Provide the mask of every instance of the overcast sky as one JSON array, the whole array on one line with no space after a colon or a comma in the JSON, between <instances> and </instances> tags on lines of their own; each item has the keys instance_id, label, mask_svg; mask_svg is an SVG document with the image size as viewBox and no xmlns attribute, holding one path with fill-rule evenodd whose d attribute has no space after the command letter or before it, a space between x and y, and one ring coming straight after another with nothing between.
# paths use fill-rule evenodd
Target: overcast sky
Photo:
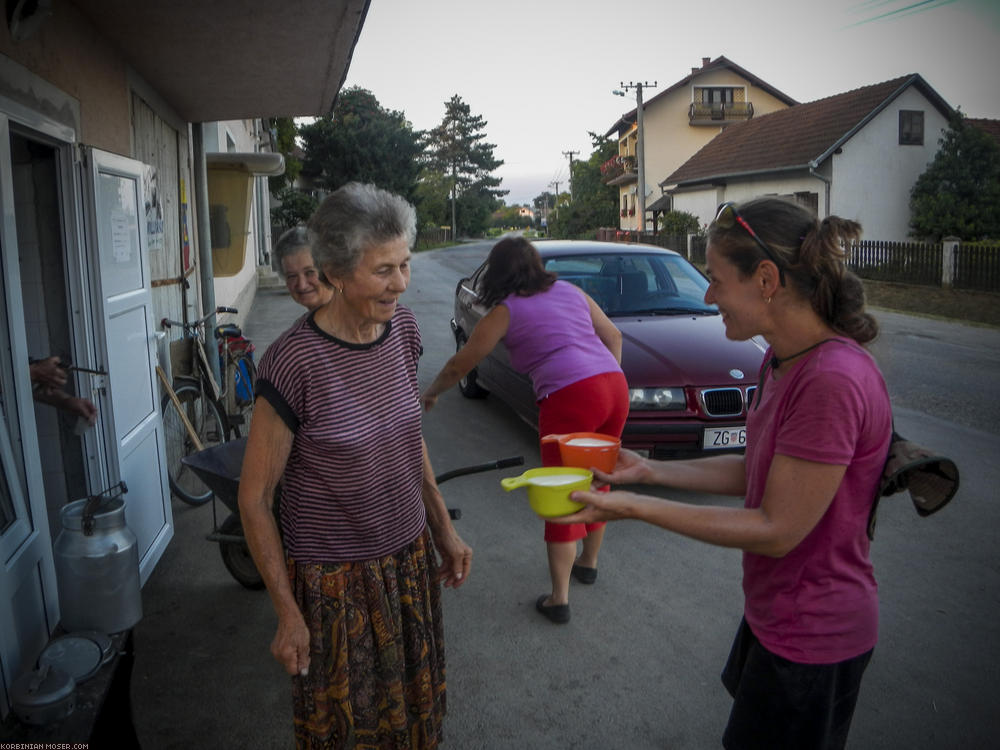
<instances>
[{"instance_id":1,"label":"overcast sky","mask_svg":"<svg viewBox=\"0 0 1000 750\"><path fill-rule=\"evenodd\" d=\"M636 107L634 91L624 99L611 94L623 82L657 82L643 91L646 100L683 78L705 58L725 57L802 103L917 72L949 103L971 117L1000 118L1000 0L711 0L641 0L629 4L602 0L372 0L345 83L369 89L386 109L403 111L416 130L432 129L444 117L444 103L456 93L485 121L487 138L504 164L499 170L508 205L529 202L558 180L565 191L569 162L562 152L577 151L575 159L588 157L592 150L588 130L604 134L621 115Z\"/></svg>"}]
</instances>

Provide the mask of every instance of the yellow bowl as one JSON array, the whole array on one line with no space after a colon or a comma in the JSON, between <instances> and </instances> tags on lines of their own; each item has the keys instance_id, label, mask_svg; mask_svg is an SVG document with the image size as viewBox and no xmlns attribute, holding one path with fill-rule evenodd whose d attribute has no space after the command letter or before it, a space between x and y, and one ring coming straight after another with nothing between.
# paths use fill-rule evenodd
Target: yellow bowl
<instances>
[{"instance_id":1,"label":"yellow bowl","mask_svg":"<svg viewBox=\"0 0 1000 750\"><path fill-rule=\"evenodd\" d=\"M590 489L593 474L590 470L573 467L560 466L558 467L546 467L527 470L519 476L501 479L501 485L505 491L527 486L529 503L536 514L543 518L552 518L571 514L586 506L582 503L575 502L569 499L569 494L574 491Z\"/></svg>"}]
</instances>

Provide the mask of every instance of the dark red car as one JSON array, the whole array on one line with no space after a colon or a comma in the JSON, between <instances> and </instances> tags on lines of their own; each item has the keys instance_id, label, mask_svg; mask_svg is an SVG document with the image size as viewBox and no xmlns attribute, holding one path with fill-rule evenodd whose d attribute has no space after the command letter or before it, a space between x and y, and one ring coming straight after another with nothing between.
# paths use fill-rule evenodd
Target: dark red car
<instances>
[{"instance_id":1,"label":"dark red car","mask_svg":"<svg viewBox=\"0 0 1000 750\"><path fill-rule=\"evenodd\" d=\"M710 452L742 449L746 445L745 412L754 392L765 346L761 340L740 342L728 340L718 309L703 302L708 280L680 254L653 246L589 241L540 241L535 244L547 269L587 292L623 332L622 366L630 388L631 405L622 444L656 457L675 457ZM508 404L526 421L537 427L537 408L529 379L511 368L507 350L501 344L459 384L464 396L479 399L490 393ZM487 310L478 303L477 284L485 268L485 263L470 276L461 280L456 287L455 316L451 323L459 348Z\"/></svg>"}]
</instances>

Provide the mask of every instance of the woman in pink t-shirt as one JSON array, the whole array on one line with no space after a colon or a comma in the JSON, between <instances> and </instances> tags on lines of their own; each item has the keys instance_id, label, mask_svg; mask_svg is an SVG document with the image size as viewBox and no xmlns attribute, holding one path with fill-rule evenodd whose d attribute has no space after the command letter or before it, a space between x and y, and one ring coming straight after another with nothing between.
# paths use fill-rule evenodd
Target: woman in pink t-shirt
<instances>
[{"instance_id":1,"label":"woman in pink t-shirt","mask_svg":"<svg viewBox=\"0 0 1000 750\"><path fill-rule=\"evenodd\" d=\"M535 247L523 237L503 239L492 248L479 288L480 302L491 310L478 322L465 345L442 368L420 398L426 410L431 408L439 395L462 379L503 340L515 370L530 375L539 407L539 436L577 432L597 432L620 437L629 411L628 385L621 368L621 333L599 307L584 291L546 271ZM547 520L544 533L552 590L536 599L536 610L551 621L563 625L570 619L568 596L571 575L585 585L596 582L597 563L605 529L604 523L557 524ZM561 465L558 444L541 443L541 458L544 466ZM582 540L582 552L577 558L577 542Z\"/></svg>"},{"instance_id":2,"label":"woman in pink t-shirt","mask_svg":"<svg viewBox=\"0 0 1000 750\"><path fill-rule=\"evenodd\" d=\"M722 681L735 700L722 742L726 748L844 748L864 671L877 639L878 601L865 529L888 451L892 419L888 394L877 364L861 346L877 336L876 321L864 311L863 285L847 268L841 242L859 238L859 224L832 216L819 221L809 210L784 199L766 197L740 204L723 203L708 233L706 302L717 304L730 339L743 340L759 334L770 344L747 420L748 446L745 456L735 454L684 461L652 461L623 450L613 473L596 475L600 480L617 484L645 483L745 497L744 508L695 505L626 492L577 492L572 496L589 507L563 520L574 522L634 518L716 545L743 549L744 614Z\"/></svg>"}]
</instances>

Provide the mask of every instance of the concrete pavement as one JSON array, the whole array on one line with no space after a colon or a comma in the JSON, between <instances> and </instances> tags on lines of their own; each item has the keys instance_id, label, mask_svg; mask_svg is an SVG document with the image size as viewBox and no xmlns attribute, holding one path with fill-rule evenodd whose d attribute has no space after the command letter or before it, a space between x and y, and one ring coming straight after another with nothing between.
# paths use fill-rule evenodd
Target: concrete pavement
<instances>
[{"instance_id":1,"label":"concrete pavement","mask_svg":"<svg viewBox=\"0 0 1000 750\"><path fill-rule=\"evenodd\" d=\"M476 552L475 580L458 592L446 592L445 615L449 638L449 707L445 746L453 750L559 749L598 750L717 747L730 702L717 680L739 615L739 553L705 547L640 524L620 524L608 534L611 549L598 586L573 589L573 623L552 627L531 611L534 596L545 588L543 551L535 538L523 543L514 536L530 513L496 490L497 476L482 475L463 481L461 532ZM917 519L905 500L885 505L873 553L882 596L882 638L865 681L849 747L883 749L997 746L1000 722L994 709L1000 637L1000 572L995 551L1000 507L995 501L1000 472L995 460L1000 444L996 431L973 431L902 408L895 415L904 435L920 435L965 457L962 492L953 506L931 519ZM267 651L276 622L266 592L242 589L224 568L216 545L203 539L212 527L212 507L191 508L174 500L175 536L143 591L144 617L135 630L136 664L132 681L135 722L143 748L291 748L291 704L287 677ZM523 453L531 466L535 440L528 429L512 430L499 447L489 427L517 420L491 402L467 402L447 393L436 408L481 421L458 441L444 432L443 419L429 420L427 438L438 471L501 454ZM303 311L282 290L260 290L244 329L261 351ZM445 291L419 280L424 258L418 256L405 302L419 314L448 295L454 281L441 281ZM426 331L428 369L442 363L449 343ZM496 523L487 512L502 501L510 518ZM966 328L949 324L942 336L953 338ZM625 547L638 551L625 566Z\"/></svg>"}]
</instances>

